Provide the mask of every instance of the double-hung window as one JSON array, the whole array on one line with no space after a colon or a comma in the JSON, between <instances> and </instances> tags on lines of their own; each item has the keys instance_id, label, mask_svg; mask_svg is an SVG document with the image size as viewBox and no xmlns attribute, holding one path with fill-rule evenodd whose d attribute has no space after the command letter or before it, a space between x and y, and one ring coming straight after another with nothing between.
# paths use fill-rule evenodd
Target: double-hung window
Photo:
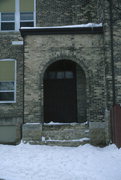
<instances>
[{"instance_id":1,"label":"double-hung window","mask_svg":"<svg viewBox=\"0 0 121 180\"><path fill-rule=\"evenodd\" d=\"M11 31L15 30L15 0L0 0L0 30L3 31Z\"/></svg>"},{"instance_id":2,"label":"double-hung window","mask_svg":"<svg viewBox=\"0 0 121 180\"><path fill-rule=\"evenodd\" d=\"M19 31L19 28L22 27L31 27L35 26L35 1L37 0L0 0L0 30L3 31Z\"/></svg>"},{"instance_id":3,"label":"double-hung window","mask_svg":"<svg viewBox=\"0 0 121 180\"><path fill-rule=\"evenodd\" d=\"M16 102L16 61L11 59L3 59L5 60L0 60L0 103L12 103Z\"/></svg>"},{"instance_id":4,"label":"double-hung window","mask_svg":"<svg viewBox=\"0 0 121 180\"><path fill-rule=\"evenodd\" d=\"M20 9L19 7L20 13L20 27L31 27L35 26L34 22L35 16L35 7L34 9L35 4L35 0L19 0L20 2Z\"/></svg>"}]
</instances>

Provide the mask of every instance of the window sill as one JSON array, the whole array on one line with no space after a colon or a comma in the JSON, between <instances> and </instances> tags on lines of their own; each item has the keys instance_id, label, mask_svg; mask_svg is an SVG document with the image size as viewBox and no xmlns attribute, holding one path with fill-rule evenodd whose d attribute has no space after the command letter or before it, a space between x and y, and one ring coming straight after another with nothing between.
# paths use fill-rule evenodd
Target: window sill
<instances>
[{"instance_id":1,"label":"window sill","mask_svg":"<svg viewBox=\"0 0 121 180\"><path fill-rule=\"evenodd\" d=\"M12 104L17 102L15 101L0 101L0 104L8 104L12 103Z\"/></svg>"},{"instance_id":2,"label":"window sill","mask_svg":"<svg viewBox=\"0 0 121 180\"><path fill-rule=\"evenodd\" d=\"M0 30L0 32L4 33L7 32L19 32L19 30Z\"/></svg>"}]
</instances>

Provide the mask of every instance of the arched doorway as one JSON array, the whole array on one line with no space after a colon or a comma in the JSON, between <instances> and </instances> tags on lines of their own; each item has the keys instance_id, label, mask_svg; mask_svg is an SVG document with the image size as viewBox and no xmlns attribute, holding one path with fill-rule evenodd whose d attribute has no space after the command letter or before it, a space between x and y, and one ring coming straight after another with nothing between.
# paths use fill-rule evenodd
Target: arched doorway
<instances>
[{"instance_id":1,"label":"arched doorway","mask_svg":"<svg viewBox=\"0 0 121 180\"><path fill-rule=\"evenodd\" d=\"M46 123L53 122L66 123L81 122L78 111L83 111L84 108L80 109L80 103L77 101L81 101L79 97L81 92L84 96L84 93L78 84L79 82L80 84L79 78L77 73L79 70L78 65L74 62L70 60L61 60L51 64L46 70L44 76L44 122ZM86 90L84 86L83 87L83 88L86 93ZM84 97L82 98L84 101ZM84 120L85 119L81 120L84 121Z\"/></svg>"}]
</instances>

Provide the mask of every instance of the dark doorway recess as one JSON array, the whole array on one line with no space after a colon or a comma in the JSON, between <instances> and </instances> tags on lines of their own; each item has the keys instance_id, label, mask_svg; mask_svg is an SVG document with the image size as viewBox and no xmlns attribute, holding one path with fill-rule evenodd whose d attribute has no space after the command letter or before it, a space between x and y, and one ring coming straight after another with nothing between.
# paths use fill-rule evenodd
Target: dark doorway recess
<instances>
[{"instance_id":1,"label":"dark doorway recess","mask_svg":"<svg viewBox=\"0 0 121 180\"><path fill-rule=\"evenodd\" d=\"M76 83L76 63L75 63L71 61L64 60L60 60L50 65L47 69L44 76L44 122L46 123L53 122L68 123L77 122L77 102Z\"/></svg>"}]
</instances>

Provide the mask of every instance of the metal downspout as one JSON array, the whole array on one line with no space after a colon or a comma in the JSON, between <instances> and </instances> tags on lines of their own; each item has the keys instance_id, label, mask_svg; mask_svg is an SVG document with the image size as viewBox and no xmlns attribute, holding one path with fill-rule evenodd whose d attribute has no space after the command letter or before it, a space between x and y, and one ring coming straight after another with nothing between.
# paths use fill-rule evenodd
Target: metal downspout
<instances>
[{"instance_id":1,"label":"metal downspout","mask_svg":"<svg viewBox=\"0 0 121 180\"><path fill-rule=\"evenodd\" d=\"M115 74L114 59L114 49L113 45L114 47L113 33L113 0L111 0L109 1L110 5L109 4L110 8L110 33L111 47L111 60L112 74L112 86L113 100L113 106L114 106L116 102L115 93Z\"/></svg>"}]
</instances>

